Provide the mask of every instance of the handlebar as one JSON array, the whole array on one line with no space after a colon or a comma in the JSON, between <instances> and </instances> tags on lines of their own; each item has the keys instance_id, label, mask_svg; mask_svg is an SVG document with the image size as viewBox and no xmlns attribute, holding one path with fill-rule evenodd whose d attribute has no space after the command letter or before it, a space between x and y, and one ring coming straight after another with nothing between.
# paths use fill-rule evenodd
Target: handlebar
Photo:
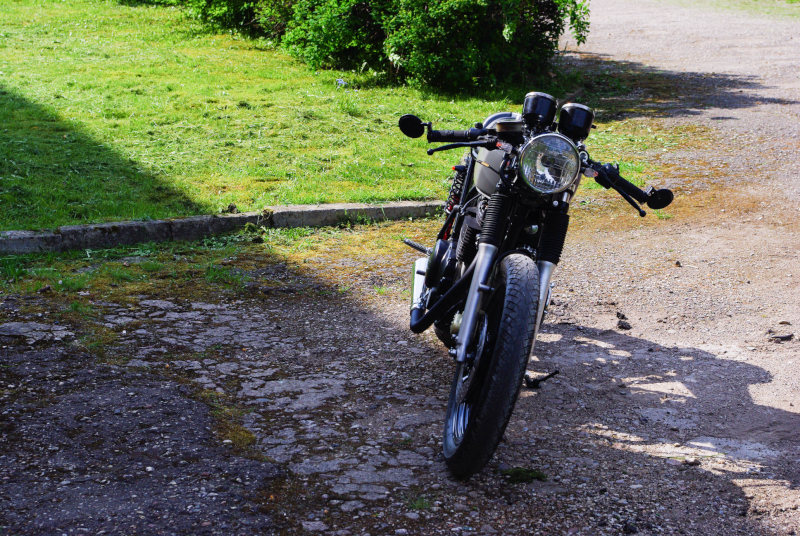
<instances>
[{"instance_id":1,"label":"handlebar","mask_svg":"<svg viewBox=\"0 0 800 536\"><path fill-rule=\"evenodd\" d=\"M596 171L595 181L606 189L612 188L616 191L633 206L639 211L640 216L644 217L645 213L633 200L646 204L651 208L655 210L664 208L670 204L674 197L672 192L667 189L662 189L656 190L651 187L644 191L625 179L620 175L618 166L613 166L610 164L601 164L590 161L589 167Z\"/></svg>"},{"instance_id":2,"label":"handlebar","mask_svg":"<svg viewBox=\"0 0 800 536\"><path fill-rule=\"evenodd\" d=\"M597 183L607 189L612 188L621 193L625 193L640 203L646 203L648 199L648 195L642 190L621 176L618 168L608 164L604 164L592 168L599 173L595 179Z\"/></svg>"},{"instance_id":3,"label":"handlebar","mask_svg":"<svg viewBox=\"0 0 800 536\"><path fill-rule=\"evenodd\" d=\"M487 135L488 131L485 129L472 128L467 130L429 130L427 133L427 140L429 143L440 142L465 142L477 140L479 136Z\"/></svg>"}]
</instances>

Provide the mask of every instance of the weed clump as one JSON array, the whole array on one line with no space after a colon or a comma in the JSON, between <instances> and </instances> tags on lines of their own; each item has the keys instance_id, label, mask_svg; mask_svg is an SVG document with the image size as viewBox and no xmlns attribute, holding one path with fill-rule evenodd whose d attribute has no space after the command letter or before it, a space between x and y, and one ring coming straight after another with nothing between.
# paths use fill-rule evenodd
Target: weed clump
<instances>
[{"instance_id":1,"label":"weed clump","mask_svg":"<svg viewBox=\"0 0 800 536\"><path fill-rule=\"evenodd\" d=\"M501 470L500 473L508 478L508 481L513 484L522 483L529 483L535 481L547 482L547 476L540 471L534 469L524 468L513 468L511 469Z\"/></svg>"}]
</instances>

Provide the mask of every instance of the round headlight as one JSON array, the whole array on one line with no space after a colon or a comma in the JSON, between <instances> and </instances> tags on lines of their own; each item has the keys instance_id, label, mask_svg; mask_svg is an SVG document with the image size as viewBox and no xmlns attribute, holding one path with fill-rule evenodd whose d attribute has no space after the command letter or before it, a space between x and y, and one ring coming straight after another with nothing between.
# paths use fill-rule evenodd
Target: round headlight
<instances>
[{"instance_id":1,"label":"round headlight","mask_svg":"<svg viewBox=\"0 0 800 536\"><path fill-rule=\"evenodd\" d=\"M543 194L550 194L562 191L569 187L578 176L580 169L580 160L577 148L569 139L559 134L547 133L532 138L522 149L520 159L520 171L523 178L532 189Z\"/></svg>"}]
</instances>

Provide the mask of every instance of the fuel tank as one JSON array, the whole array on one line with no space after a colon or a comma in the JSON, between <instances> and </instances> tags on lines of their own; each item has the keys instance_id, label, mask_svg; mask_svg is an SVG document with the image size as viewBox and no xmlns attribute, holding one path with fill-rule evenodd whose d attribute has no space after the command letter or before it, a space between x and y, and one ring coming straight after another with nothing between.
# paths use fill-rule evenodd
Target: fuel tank
<instances>
[{"instance_id":1,"label":"fuel tank","mask_svg":"<svg viewBox=\"0 0 800 536\"><path fill-rule=\"evenodd\" d=\"M488 197L494 193L501 178L499 174L493 170L498 170L502 163L505 153L500 150L494 150L490 151L484 148L481 148L473 151L473 155L476 159L476 165L474 166L473 177L474 184L480 193Z\"/></svg>"}]
</instances>

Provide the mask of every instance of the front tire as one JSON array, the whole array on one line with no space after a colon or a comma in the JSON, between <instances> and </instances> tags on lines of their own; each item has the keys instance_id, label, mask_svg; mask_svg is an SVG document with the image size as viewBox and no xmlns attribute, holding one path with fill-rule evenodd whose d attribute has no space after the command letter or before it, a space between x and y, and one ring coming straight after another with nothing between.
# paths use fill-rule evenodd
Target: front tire
<instances>
[{"instance_id":1,"label":"front tire","mask_svg":"<svg viewBox=\"0 0 800 536\"><path fill-rule=\"evenodd\" d=\"M486 301L474 340L475 357L471 363L457 364L448 402L443 441L443 452L448 468L457 478L468 478L482 469L492 457L504 433L519 394L533 344L539 297L539 271L533 260L523 254L512 254L502 260L492 283L493 293Z\"/></svg>"}]
</instances>

